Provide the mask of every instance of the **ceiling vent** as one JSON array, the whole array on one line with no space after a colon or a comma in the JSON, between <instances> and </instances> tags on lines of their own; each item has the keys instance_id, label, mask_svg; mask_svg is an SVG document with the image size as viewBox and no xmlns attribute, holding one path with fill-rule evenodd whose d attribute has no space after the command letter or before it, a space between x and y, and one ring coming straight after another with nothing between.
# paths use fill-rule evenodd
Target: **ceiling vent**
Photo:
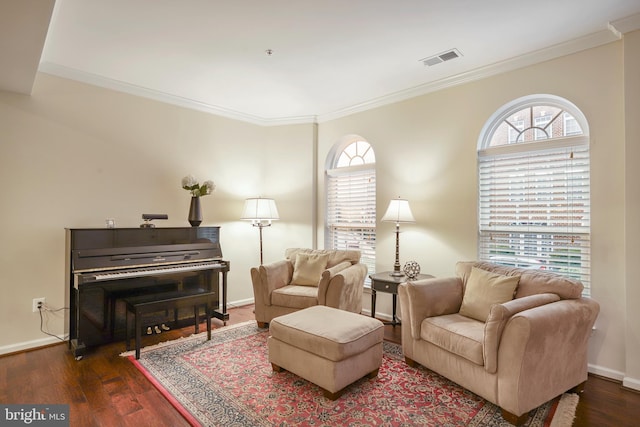
<instances>
[{"instance_id":1,"label":"ceiling vent","mask_svg":"<svg viewBox=\"0 0 640 427\"><path fill-rule=\"evenodd\" d=\"M430 57L424 58L420 60L424 65L430 67L434 65L460 57L462 54L455 48L444 52Z\"/></svg>"}]
</instances>

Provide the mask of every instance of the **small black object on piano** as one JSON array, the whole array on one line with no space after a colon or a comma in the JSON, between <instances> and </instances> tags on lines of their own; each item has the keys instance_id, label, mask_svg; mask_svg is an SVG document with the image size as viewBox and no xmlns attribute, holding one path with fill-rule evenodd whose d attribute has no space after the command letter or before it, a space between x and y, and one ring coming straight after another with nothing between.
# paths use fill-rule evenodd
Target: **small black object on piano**
<instances>
[{"instance_id":1,"label":"small black object on piano","mask_svg":"<svg viewBox=\"0 0 640 427\"><path fill-rule=\"evenodd\" d=\"M139 226L141 227L139 228L154 228L156 224L154 224L149 221L156 219L161 219L165 220L169 218L167 214L142 214L142 218L145 222Z\"/></svg>"}]
</instances>

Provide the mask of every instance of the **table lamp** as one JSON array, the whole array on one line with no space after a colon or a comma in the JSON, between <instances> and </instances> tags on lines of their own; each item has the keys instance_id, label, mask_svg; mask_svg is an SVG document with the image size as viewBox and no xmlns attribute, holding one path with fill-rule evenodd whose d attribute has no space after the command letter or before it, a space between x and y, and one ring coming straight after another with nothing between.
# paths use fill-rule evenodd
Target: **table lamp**
<instances>
[{"instance_id":1,"label":"table lamp","mask_svg":"<svg viewBox=\"0 0 640 427\"><path fill-rule=\"evenodd\" d=\"M396 227L395 231L396 235L395 256L394 270L390 274L391 276L398 277L404 276L404 273L400 271L399 252L399 232L400 223L414 223L415 219L411 211L408 201L399 197L390 201L388 208L381 220L385 222L395 222Z\"/></svg>"}]
</instances>

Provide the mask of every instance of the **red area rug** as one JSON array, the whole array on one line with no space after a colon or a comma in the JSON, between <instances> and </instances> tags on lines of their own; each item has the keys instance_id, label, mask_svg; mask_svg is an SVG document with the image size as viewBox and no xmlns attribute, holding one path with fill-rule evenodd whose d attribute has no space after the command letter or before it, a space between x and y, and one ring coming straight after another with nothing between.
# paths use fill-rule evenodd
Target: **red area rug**
<instances>
[{"instance_id":1,"label":"red area rug","mask_svg":"<svg viewBox=\"0 0 640 427\"><path fill-rule=\"evenodd\" d=\"M383 362L376 379L362 379L350 386L340 398L333 402L324 398L321 389L309 382L288 372L274 373L269 362L266 343L269 331L257 328L255 321L214 330L211 341L206 341L205 333L143 349L139 361L128 353L124 353L186 418L193 426L459 426L510 426L501 417L499 408L431 371L421 368L412 368L406 365L399 345L384 342ZM532 412L524 426L571 426L579 396L570 394L541 406Z\"/></svg>"}]
</instances>

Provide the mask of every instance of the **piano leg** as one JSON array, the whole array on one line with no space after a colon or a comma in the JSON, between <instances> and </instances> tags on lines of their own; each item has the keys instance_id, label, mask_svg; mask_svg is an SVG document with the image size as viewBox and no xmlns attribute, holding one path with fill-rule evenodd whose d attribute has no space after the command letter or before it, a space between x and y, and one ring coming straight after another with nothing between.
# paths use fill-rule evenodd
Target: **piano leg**
<instances>
[{"instance_id":1,"label":"piano leg","mask_svg":"<svg viewBox=\"0 0 640 427\"><path fill-rule=\"evenodd\" d=\"M222 284L222 312L217 310L213 310L213 316L223 321L223 325L227 326L226 325L226 321L229 320L229 315L227 312L227 271L222 272L223 277Z\"/></svg>"},{"instance_id":2,"label":"piano leg","mask_svg":"<svg viewBox=\"0 0 640 427\"><path fill-rule=\"evenodd\" d=\"M207 329L207 340L211 340L211 316L210 305L208 302L205 306L205 310Z\"/></svg>"},{"instance_id":3,"label":"piano leg","mask_svg":"<svg viewBox=\"0 0 640 427\"><path fill-rule=\"evenodd\" d=\"M130 349L130 339L129 314L129 309L125 310L125 340L126 350L129 351Z\"/></svg>"},{"instance_id":4,"label":"piano leg","mask_svg":"<svg viewBox=\"0 0 640 427\"><path fill-rule=\"evenodd\" d=\"M194 305L194 317L195 329L195 333L198 334L199 332L199 322L200 324L199 315L200 308L198 305Z\"/></svg>"},{"instance_id":5,"label":"piano leg","mask_svg":"<svg viewBox=\"0 0 640 427\"><path fill-rule=\"evenodd\" d=\"M142 325L142 313L139 312L137 306L135 309L135 339L136 347L135 356L136 360L140 358L141 335Z\"/></svg>"},{"instance_id":6,"label":"piano leg","mask_svg":"<svg viewBox=\"0 0 640 427\"><path fill-rule=\"evenodd\" d=\"M77 339L73 339L69 341L70 349L76 361L77 360L78 361L82 359L85 353L86 347L84 344Z\"/></svg>"}]
</instances>

